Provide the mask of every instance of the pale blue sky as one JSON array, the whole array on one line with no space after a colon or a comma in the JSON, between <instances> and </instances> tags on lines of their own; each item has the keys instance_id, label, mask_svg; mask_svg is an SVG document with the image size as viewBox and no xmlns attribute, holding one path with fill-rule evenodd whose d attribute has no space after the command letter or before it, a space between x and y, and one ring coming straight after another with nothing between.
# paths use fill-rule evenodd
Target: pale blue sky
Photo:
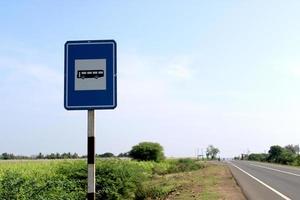
<instances>
[{"instance_id":1,"label":"pale blue sky","mask_svg":"<svg viewBox=\"0 0 300 200\"><path fill-rule=\"evenodd\" d=\"M166 1L0 1L0 63L1 129L0 152L12 152L18 154L28 154L58 152L75 152L86 154L86 111L65 111L63 105L63 73L64 43L68 40L103 39L115 39L118 46L118 107L112 111L96 111L96 135L97 153L112 152L116 154L130 150L131 146L143 141L154 141L163 144L167 156L193 156L197 148L205 148L211 143L221 150L222 156L233 156L247 151L254 152L263 152L274 144L284 145L300 143L300 12L300 1L293 1L174 1Z\"/></svg>"}]
</instances>

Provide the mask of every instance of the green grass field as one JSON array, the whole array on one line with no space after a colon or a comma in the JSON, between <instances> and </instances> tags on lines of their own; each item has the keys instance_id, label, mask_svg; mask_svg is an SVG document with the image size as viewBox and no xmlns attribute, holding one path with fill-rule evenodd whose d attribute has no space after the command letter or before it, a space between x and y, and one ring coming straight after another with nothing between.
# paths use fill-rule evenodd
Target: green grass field
<instances>
[{"instance_id":1,"label":"green grass field","mask_svg":"<svg viewBox=\"0 0 300 200\"><path fill-rule=\"evenodd\" d=\"M0 162L0 199L7 200L12 200L16 199L25 200L54 200L61 199L59 200L75 199L82 200L86 198L87 178L87 169L86 161L82 160L41 160L21 161L4 161ZM176 184L170 185L162 185L158 187L148 187L151 181L155 181L155 177L161 177L167 174L195 170L202 168L203 164L197 161L190 159L167 160L159 163L153 162L139 162L130 160L111 159L107 160L97 160L96 165L96 192L97 199L112 199L116 200L120 199L141 199L162 198L176 189Z\"/></svg>"}]
</instances>

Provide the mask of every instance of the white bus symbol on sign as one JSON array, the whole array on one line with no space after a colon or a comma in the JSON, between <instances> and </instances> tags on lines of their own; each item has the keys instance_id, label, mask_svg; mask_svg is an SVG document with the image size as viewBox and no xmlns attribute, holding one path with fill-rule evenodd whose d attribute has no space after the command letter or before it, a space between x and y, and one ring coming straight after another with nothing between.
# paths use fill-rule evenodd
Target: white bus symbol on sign
<instances>
[{"instance_id":1,"label":"white bus symbol on sign","mask_svg":"<svg viewBox=\"0 0 300 200\"><path fill-rule=\"evenodd\" d=\"M97 79L101 77L104 77L104 70L78 70L77 74L77 78L82 79L89 78L93 78Z\"/></svg>"}]
</instances>

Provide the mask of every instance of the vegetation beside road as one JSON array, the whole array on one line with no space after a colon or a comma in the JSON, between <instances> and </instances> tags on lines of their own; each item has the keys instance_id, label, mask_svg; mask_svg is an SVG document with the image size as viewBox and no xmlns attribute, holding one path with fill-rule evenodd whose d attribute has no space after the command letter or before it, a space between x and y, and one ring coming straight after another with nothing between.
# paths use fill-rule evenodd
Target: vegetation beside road
<instances>
[{"instance_id":1,"label":"vegetation beside road","mask_svg":"<svg viewBox=\"0 0 300 200\"><path fill-rule=\"evenodd\" d=\"M196 199L242 199L243 196L231 175L228 169L225 165L199 161L192 159L168 159L162 162L125 160L117 159L96 160L96 185L97 199L113 200L130 199L134 200L153 199L185 200ZM0 162L0 199L40 200L44 199L51 200L59 199L64 200L70 199L79 200L85 199L87 184L87 177L86 162L83 160L46 160L42 161L21 161L23 162L10 161Z\"/></svg>"},{"instance_id":2,"label":"vegetation beside road","mask_svg":"<svg viewBox=\"0 0 300 200\"><path fill-rule=\"evenodd\" d=\"M208 162L189 158L179 159L166 159L163 152L163 148L160 144L151 142L142 142L132 147L129 152L122 154L122 156L131 156L125 159L117 157L108 152L97 156L96 165L96 198L108 200L121 200L166 199L182 197L183 200L191 192L192 197L207 199L215 199L219 197L218 188L212 187L219 183L219 173L223 170L215 166L204 164ZM58 199L63 200L71 199L78 200L85 199L87 188L87 165L85 159L69 159L72 158L81 158L76 154L69 153L44 155L40 153L39 155L28 160L16 160L17 157L12 154L2 154L2 159L7 161L0 162L0 199L37 200L54 200ZM220 150L211 145L207 149L206 155L208 159L215 159ZM192 188L194 191L187 191ZM98 159L104 157L107 159Z\"/></svg>"},{"instance_id":3,"label":"vegetation beside road","mask_svg":"<svg viewBox=\"0 0 300 200\"><path fill-rule=\"evenodd\" d=\"M114 158L106 159L97 159L96 164L96 195L97 199L113 200L124 199L148 199L162 198L176 189L178 185L163 184L150 186L151 181L167 176L165 175L201 169L204 167L203 163L192 159L165 159L162 148L158 143L144 142L133 147L129 153L134 160ZM41 199L54 200L58 199L62 200L66 199L79 200L85 199L87 189L87 168L85 160L73 159L75 160L24 160L4 161L0 162L0 199L41 200ZM108 158L113 155L107 154Z\"/></svg>"},{"instance_id":4,"label":"vegetation beside road","mask_svg":"<svg viewBox=\"0 0 300 200\"><path fill-rule=\"evenodd\" d=\"M20 199L24 200L59 199L79 199L77 200L85 199L87 184L87 175L86 162L83 160L51 160L47 161L32 161L12 162L8 161L0 163L0 199ZM140 162L131 160L109 159L105 160L97 160L96 165L96 185L97 199L133 199L160 198L167 195L176 189L178 185L172 185L164 184L148 187L152 180L154 181L158 178L162 178L169 174L200 169L204 167L203 163L190 159L186 159L166 160L162 162L144 161Z\"/></svg>"},{"instance_id":5,"label":"vegetation beside road","mask_svg":"<svg viewBox=\"0 0 300 200\"><path fill-rule=\"evenodd\" d=\"M253 153L248 155L244 155L240 157L235 158L237 159L248 160L254 161L267 162L282 164L296 166L300 166L300 164L299 145L293 145L291 144L284 147L278 146L280 145L275 145L271 146L268 152L269 153Z\"/></svg>"}]
</instances>

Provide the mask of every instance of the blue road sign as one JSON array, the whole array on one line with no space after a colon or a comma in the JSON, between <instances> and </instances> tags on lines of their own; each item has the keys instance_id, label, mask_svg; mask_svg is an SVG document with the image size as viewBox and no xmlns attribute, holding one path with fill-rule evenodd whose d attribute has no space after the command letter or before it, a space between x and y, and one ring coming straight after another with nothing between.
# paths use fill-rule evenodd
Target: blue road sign
<instances>
[{"instance_id":1,"label":"blue road sign","mask_svg":"<svg viewBox=\"0 0 300 200\"><path fill-rule=\"evenodd\" d=\"M65 44L65 74L64 81L65 85L64 92L64 105L67 110L82 110L105 109L114 109L117 105L117 97L116 54L116 42L113 40L89 40L87 41L67 41Z\"/></svg>"}]
</instances>

